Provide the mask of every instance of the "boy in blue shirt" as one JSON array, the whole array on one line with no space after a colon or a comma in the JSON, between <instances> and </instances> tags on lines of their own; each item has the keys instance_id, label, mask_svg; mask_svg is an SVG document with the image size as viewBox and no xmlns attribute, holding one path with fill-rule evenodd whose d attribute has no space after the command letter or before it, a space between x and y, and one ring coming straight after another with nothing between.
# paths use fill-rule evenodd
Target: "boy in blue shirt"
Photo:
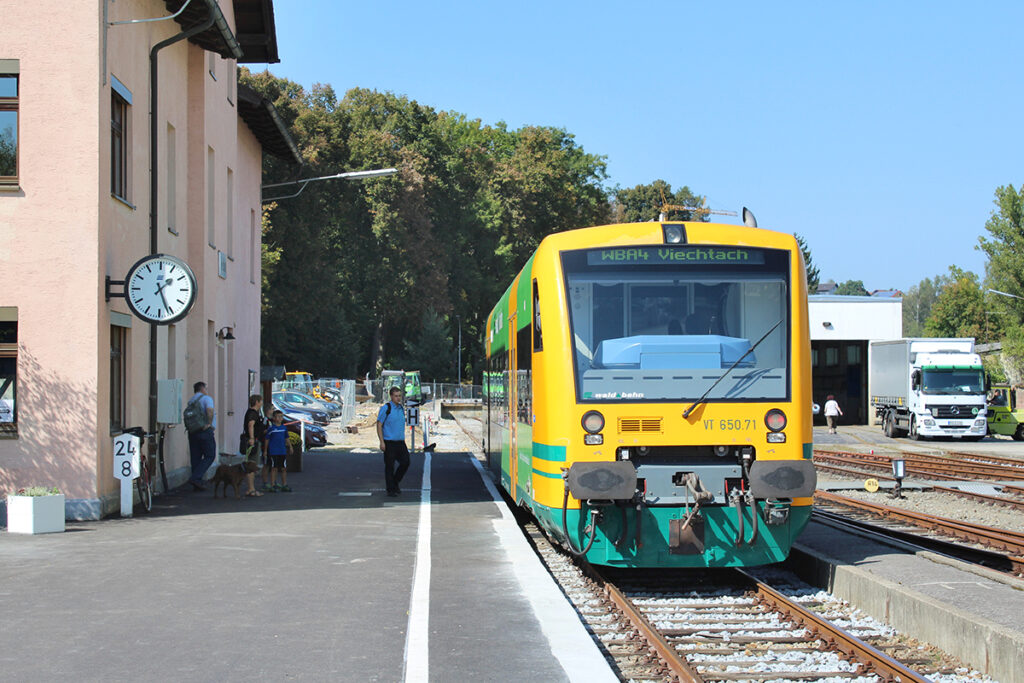
<instances>
[{"instance_id":1,"label":"boy in blue shirt","mask_svg":"<svg viewBox=\"0 0 1024 683\"><path fill-rule=\"evenodd\" d=\"M379 409L376 425L380 448L383 452L384 458L386 488L388 496L395 497L401 493L399 483L410 466L410 456L405 440L405 415L402 403L402 388L392 387L390 391L390 401ZM394 469L397 461L398 467Z\"/></svg>"},{"instance_id":2,"label":"boy in blue shirt","mask_svg":"<svg viewBox=\"0 0 1024 683\"><path fill-rule=\"evenodd\" d=\"M289 492L293 490L287 485L286 462L286 457L291 451L287 427L282 424L284 416L282 411L276 409L272 415L272 423L265 432L265 446L264 451L267 455L270 465L270 483L263 486L265 491ZM275 484L279 473L281 477L281 485Z\"/></svg>"}]
</instances>

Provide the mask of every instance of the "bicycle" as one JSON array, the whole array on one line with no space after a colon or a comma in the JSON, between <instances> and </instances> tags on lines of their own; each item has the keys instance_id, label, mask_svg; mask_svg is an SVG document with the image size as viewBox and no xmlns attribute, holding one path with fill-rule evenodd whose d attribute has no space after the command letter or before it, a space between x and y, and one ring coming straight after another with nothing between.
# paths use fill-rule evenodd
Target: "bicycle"
<instances>
[{"instance_id":1,"label":"bicycle","mask_svg":"<svg viewBox=\"0 0 1024 683\"><path fill-rule=\"evenodd\" d=\"M157 436L157 434L146 433L143 427L134 427L124 430L124 433L132 434L140 439L139 447L140 451L139 464L139 476L135 479L139 495L140 503L147 513L151 511L153 495L152 473L149 462L149 456L143 453L143 446L147 437L150 438Z\"/></svg>"}]
</instances>

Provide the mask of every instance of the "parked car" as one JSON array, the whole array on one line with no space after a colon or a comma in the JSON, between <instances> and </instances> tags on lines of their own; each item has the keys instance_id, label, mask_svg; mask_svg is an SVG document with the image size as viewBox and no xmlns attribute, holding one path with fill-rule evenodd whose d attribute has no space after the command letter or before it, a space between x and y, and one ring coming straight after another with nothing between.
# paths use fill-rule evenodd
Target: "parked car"
<instances>
[{"instance_id":1,"label":"parked car","mask_svg":"<svg viewBox=\"0 0 1024 683\"><path fill-rule=\"evenodd\" d=\"M285 415L286 421L298 420L325 426L330 423L330 416L324 411L310 408L310 409L295 407L275 399L271 401L276 410L281 410Z\"/></svg>"},{"instance_id":2,"label":"parked car","mask_svg":"<svg viewBox=\"0 0 1024 683\"><path fill-rule=\"evenodd\" d=\"M274 392L272 398L276 401L295 408L321 410L333 416L341 415L342 411L340 405L328 402L320 401L309 395L301 392L288 390L290 391L284 391Z\"/></svg>"},{"instance_id":3,"label":"parked car","mask_svg":"<svg viewBox=\"0 0 1024 683\"><path fill-rule=\"evenodd\" d=\"M306 423L304 428L305 436L305 450L313 448L326 446L328 442L326 431L321 427L314 424ZM300 434L300 425L295 421L290 421L287 427L288 431Z\"/></svg>"}]
</instances>

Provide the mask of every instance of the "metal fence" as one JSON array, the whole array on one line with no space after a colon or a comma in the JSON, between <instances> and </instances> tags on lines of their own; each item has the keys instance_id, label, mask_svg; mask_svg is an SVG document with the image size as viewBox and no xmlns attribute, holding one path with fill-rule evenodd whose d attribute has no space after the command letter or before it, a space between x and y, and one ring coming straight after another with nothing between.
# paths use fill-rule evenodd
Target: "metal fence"
<instances>
[{"instance_id":1,"label":"metal fence","mask_svg":"<svg viewBox=\"0 0 1024 683\"><path fill-rule=\"evenodd\" d=\"M482 400L483 394L481 385L473 385L449 383L422 383L421 388L423 402L427 403L436 398L443 400ZM367 388L368 394L377 402L383 402L387 399L383 395L383 380L369 380Z\"/></svg>"},{"instance_id":2,"label":"metal fence","mask_svg":"<svg viewBox=\"0 0 1024 683\"><path fill-rule=\"evenodd\" d=\"M336 379L334 380L314 380L310 383L298 383L294 381L276 381L272 383L272 392L277 392L286 390L295 391L309 395L314 394L314 387L322 396L322 390L329 390L339 392L341 396L342 414L331 421L344 428L355 416L355 407L356 403L355 396L356 381L351 379L345 380Z\"/></svg>"}]
</instances>

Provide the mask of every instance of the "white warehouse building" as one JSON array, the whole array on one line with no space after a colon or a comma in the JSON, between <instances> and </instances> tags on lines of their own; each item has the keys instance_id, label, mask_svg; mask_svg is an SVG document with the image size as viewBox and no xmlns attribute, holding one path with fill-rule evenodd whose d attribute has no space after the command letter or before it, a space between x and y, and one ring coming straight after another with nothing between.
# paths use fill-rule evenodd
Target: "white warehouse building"
<instances>
[{"instance_id":1,"label":"white warehouse building","mask_svg":"<svg viewBox=\"0 0 1024 683\"><path fill-rule=\"evenodd\" d=\"M870 361L869 342L902 338L902 299L893 297L810 295L808 299L812 362L812 390L814 402L824 405L826 395L833 394L845 413L839 422L849 424L870 424L874 418L869 403L868 369ZM824 416L818 415L815 420L824 424Z\"/></svg>"}]
</instances>

